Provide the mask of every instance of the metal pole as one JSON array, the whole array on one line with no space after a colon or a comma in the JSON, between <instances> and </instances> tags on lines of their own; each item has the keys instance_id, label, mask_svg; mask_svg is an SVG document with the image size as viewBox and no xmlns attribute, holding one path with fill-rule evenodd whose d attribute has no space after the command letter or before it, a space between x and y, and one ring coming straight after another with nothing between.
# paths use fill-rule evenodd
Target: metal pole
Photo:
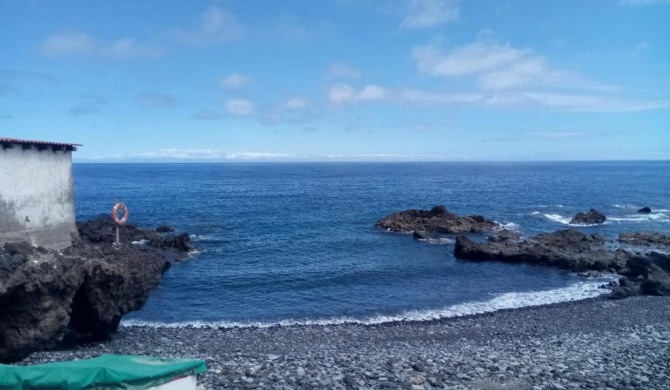
<instances>
[{"instance_id":1,"label":"metal pole","mask_svg":"<svg viewBox=\"0 0 670 390\"><path fill-rule=\"evenodd\" d=\"M119 234L119 227L120 226L116 225L116 245L120 245Z\"/></svg>"}]
</instances>

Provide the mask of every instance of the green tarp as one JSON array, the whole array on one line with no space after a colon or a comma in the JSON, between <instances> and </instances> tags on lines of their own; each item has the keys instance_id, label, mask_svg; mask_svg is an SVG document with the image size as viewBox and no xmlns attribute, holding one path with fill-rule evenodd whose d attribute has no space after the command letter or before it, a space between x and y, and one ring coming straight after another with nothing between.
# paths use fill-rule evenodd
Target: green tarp
<instances>
[{"instance_id":1,"label":"green tarp","mask_svg":"<svg viewBox=\"0 0 670 390\"><path fill-rule=\"evenodd\" d=\"M201 360L187 359L160 358L144 356L120 355L103 355L93 359L51 363L29 366L0 365L0 390L38 390L116 389L133 390L142 389L167 383L176 378L200 373L206 370L205 362Z\"/></svg>"}]
</instances>

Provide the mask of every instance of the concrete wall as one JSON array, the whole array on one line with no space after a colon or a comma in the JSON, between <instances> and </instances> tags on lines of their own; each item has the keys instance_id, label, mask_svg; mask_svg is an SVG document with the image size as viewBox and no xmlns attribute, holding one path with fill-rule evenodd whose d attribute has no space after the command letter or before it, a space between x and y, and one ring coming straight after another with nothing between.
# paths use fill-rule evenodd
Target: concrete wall
<instances>
[{"instance_id":1,"label":"concrete wall","mask_svg":"<svg viewBox=\"0 0 670 390\"><path fill-rule=\"evenodd\" d=\"M75 216L72 169L72 151L58 150L49 147L38 150L35 145L26 150L22 144L12 144L11 148L6 149L0 146L0 244L5 242L26 241L36 245L57 249L69 247L78 235L75 224Z\"/></svg>"}]
</instances>

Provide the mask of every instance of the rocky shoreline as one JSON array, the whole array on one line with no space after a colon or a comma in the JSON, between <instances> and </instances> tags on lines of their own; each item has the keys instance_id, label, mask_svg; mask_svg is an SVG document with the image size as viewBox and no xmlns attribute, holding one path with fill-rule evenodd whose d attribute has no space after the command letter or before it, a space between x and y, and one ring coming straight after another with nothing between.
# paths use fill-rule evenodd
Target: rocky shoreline
<instances>
[{"instance_id":1,"label":"rocky shoreline","mask_svg":"<svg viewBox=\"0 0 670 390\"><path fill-rule=\"evenodd\" d=\"M115 227L113 222L107 217L77 224L81 239L68 249L59 251L32 246L26 242L6 243L0 247L0 362L12 362L38 350L53 348L70 332L82 334L94 340L107 340L115 333L123 315L142 307L172 261L183 260L192 248L188 234L174 235L162 235L153 230L131 225L123 226L120 231L120 244L115 244Z\"/></svg>"},{"instance_id":2,"label":"rocky shoreline","mask_svg":"<svg viewBox=\"0 0 670 390\"><path fill-rule=\"evenodd\" d=\"M32 354L18 364L30 364L90 357L108 353L200 358L206 360L209 369L198 380L207 389L312 389L321 388L344 389L501 389L530 390L593 389L667 389L670 382L670 298L645 296L613 301L600 298L502 311L465 317L422 322L399 322L370 326L361 325L299 326L261 328L178 328L122 327L113 341Z\"/></svg>"}]
</instances>

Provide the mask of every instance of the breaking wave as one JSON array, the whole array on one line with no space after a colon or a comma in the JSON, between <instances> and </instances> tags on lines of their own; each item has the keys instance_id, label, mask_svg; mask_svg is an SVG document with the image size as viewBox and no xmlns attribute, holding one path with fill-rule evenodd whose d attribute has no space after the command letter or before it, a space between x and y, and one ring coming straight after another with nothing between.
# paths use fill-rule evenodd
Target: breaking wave
<instances>
[{"instance_id":1,"label":"breaking wave","mask_svg":"<svg viewBox=\"0 0 670 390\"><path fill-rule=\"evenodd\" d=\"M126 327L141 326L175 328L187 327L206 328L212 327L223 328L265 328L275 326L292 326L356 324L369 325L408 321L427 321L459 317L503 310L573 301L596 297L610 291L599 287L605 282L616 279L617 275L607 275L602 278L585 280L566 287L543 291L517 292L499 294L486 301L476 301L459 304L436 310L413 310L395 315L381 315L362 318L348 317L339 317L323 319L290 319L274 322L251 321L247 322L225 321L189 321L168 323L137 320L123 320L121 325Z\"/></svg>"}]
</instances>

